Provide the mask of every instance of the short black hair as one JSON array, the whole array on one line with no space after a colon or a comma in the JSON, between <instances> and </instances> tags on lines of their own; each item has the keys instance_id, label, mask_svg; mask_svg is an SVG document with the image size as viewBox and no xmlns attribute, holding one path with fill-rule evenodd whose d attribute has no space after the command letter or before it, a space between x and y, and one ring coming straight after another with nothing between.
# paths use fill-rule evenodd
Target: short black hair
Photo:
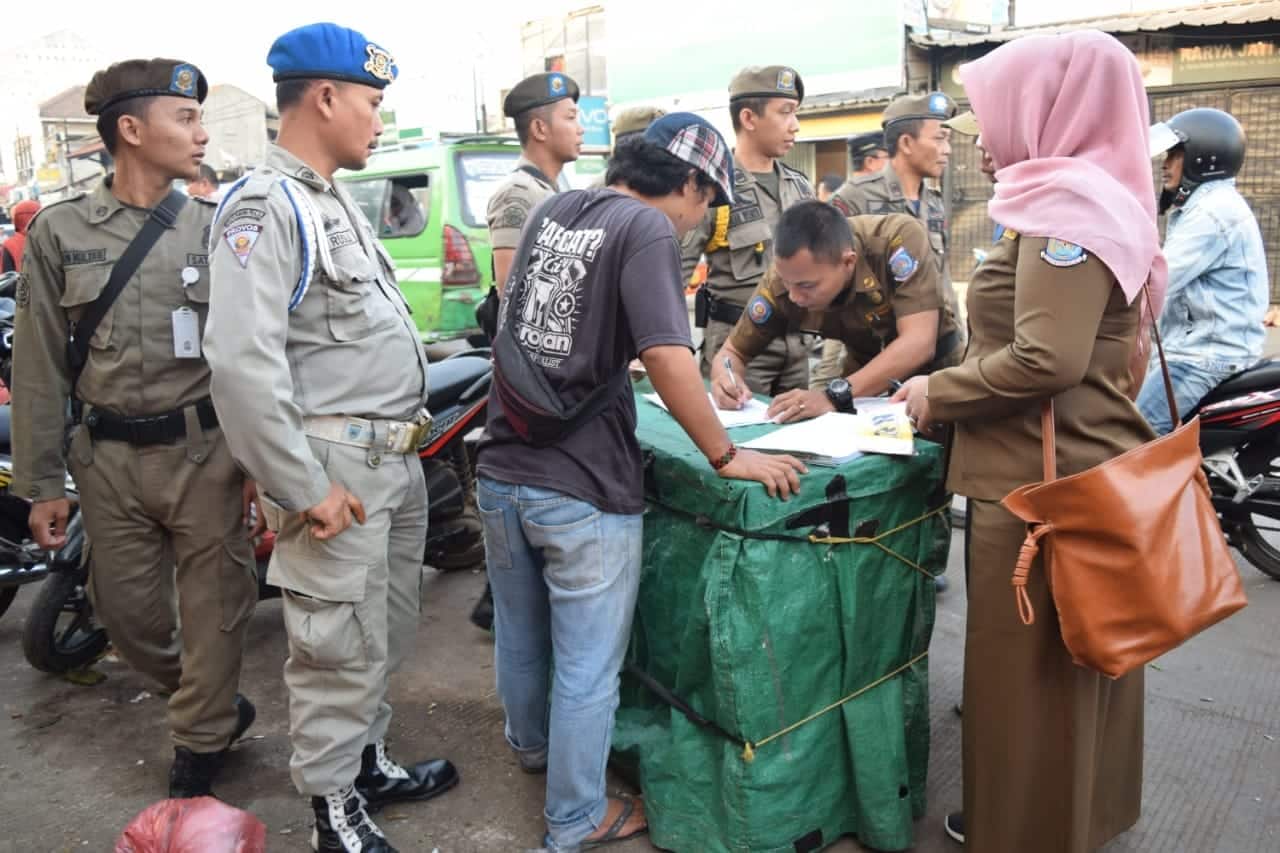
<instances>
[{"instance_id":1,"label":"short black hair","mask_svg":"<svg viewBox=\"0 0 1280 853\"><path fill-rule=\"evenodd\" d=\"M834 193L844 184L844 178L837 174L832 173L823 176L820 180L820 185L826 188L829 192Z\"/></svg>"},{"instance_id":2,"label":"short black hair","mask_svg":"<svg viewBox=\"0 0 1280 853\"><path fill-rule=\"evenodd\" d=\"M902 119L889 124L885 129L885 136L886 150L891 158L897 155L899 141L901 136L907 135L914 139L918 139L924 127L925 119Z\"/></svg>"},{"instance_id":3,"label":"short black hair","mask_svg":"<svg viewBox=\"0 0 1280 853\"><path fill-rule=\"evenodd\" d=\"M685 183L691 173L695 176L697 189L710 189L714 195L717 185L711 177L661 148L646 141L641 133L627 136L619 142L608 162L605 185L611 186L622 183L643 196L653 198L662 197L678 191Z\"/></svg>"},{"instance_id":4,"label":"short black hair","mask_svg":"<svg viewBox=\"0 0 1280 853\"><path fill-rule=\"evenodd\" d=\"M732 127L735 133L741 132L742 128L740 115L742 110L747 109L760 116L764 115L768 102L772 99L764 97L745 97L730 100L730 108Z\"/></svg>"},{"instance_id":5,"label":"short black hair","mask_svg":"<svg viewBox=\"0 0 1280 853\"><path fill-rule=\"evenodd\" d=\"M216 172L212 167L205 163L201 163L198 169L198 173L197 180L202 180L212 184L215 188L219 185L219 180Z\"/></svg>"},{"instance_id":6,"label":"short black hair","mask_svg":"<svg viewBox=\"0 0 1280 853\"><path fill-rule=\"evenodd\" d=\"M876 155L877 152L886 152L885 148L876 148L863 153L853 156L851 164L853 171L858 172L866 168L868 159Z\"/></svg>"},{"instance_id":7,"label":"short black hair","mask_svg":"<svg viewBox=\"0 0 1280 853\"><path fill-rule=\"evenodd\" d=\"M793 205L782 214L774 231L774 252L776 256L786 259L793 257L802 249L808 249L817 261L827 263L840 263L845 250L854 248L852 231L846 217L835 206L814 200L807 200Z\"/></svg>"},{"instance_id":8,"label":"short black hair","mask_svg":"<svg viewBox=\"0 0 1280 853\"><path fill-rule=\"evenodd\" d=\"M118 123L120 118L126 115L131 115L146 121L148 110L155 100L155 96L140 96L123 100L110 106L97 117L96 127L99 136L108 152L113 155L116 153L119 141Z\"/></svg>"},{"instance_id":9,"label":"short black hair","mask_svg":"<svg viewBox=\"0 0 1280 853\"><path fill-rule=\"evenodd\" d=\"M302 95L306 95L307 90L318 83L331 83L335 86L347 86L339 79L327 79L308 78L304 79L284 79L275 85L275 110L285 110L302 103Z\"/></svg>"},{"instance_id":10,"label":"short black hair","mask_svg":"<svg viewBox=\"0 0 1280 853\"><path fill-rule=\"evenodd\" d=\"M518 140L522 147L528 144L529 140L532 122L539 119L548 122L556 102L552 102L522 111L514 117L514 122Z\"/></svg>"}]
</instances>

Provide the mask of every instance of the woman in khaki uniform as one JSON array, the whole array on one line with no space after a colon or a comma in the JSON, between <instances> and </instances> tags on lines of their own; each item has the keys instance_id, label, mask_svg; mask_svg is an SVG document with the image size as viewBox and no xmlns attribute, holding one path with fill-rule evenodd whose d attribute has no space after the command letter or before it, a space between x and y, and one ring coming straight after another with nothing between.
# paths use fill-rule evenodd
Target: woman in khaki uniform
<instances>
[{"instance_id":1,"label":"woman in khaki uniform","mask_svg":"<svg viewBox=\"0 0 1280 853\"><path fill-rule=\"evenodd\" d=\"M980 853L1082 853L1096 849L1137 822L1141 804L1144 687L1142 669L1115 681L1074 664L1063 643L1040 559L1032 569L1028 591L1040 617L1032 627L1020 621L1010 580L1026 528L998 502L1016 487L1043 479L1040 404L1051 396L1055 402L1059 476L1085 471L1155 437L1130 400L1137 387L1131 367L1142 359L1143 284L1156 304L1162 301L1165 269L1158 247L1146 137L1148 114L1140 73L1132 55L1110 36L1085 32L1067 36L1020 39L963 68L963 79L999 183L989 212L1007 231L969 282L968 305L972 336L963 364L910 382L900 393L921 428L940 421L956 424L948 486L969 498L971 517L963 729L964 811L947 818L947 833Z\"/></svg>"}]
</instances>

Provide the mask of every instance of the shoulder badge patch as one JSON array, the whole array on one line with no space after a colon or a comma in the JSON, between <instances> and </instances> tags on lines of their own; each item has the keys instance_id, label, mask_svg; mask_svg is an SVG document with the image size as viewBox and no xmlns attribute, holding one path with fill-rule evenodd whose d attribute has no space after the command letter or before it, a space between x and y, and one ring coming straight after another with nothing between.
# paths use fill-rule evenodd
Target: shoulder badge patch
<instances>
[{"instance_id":1,"label":"shoulder badge patch","mask_svg":"<svg viewBox=\"0 0 1280 853\"><path fill-rule=\"evenodd\" d=\"M1089 258L1081 246L1050 237L1044 250L1040 253L1043 260L1056 267L1071 267L1082 263Z\"/></svg>"},{"instance_id":2,"label":"shoulder badge patch","mask_svg":"<svg viewBox=\"0 0 1280 853\"><path fill-rule=\"evenodd\" d=\"M223 238L231 249L243 268L247 268L248 260L263 229L261 225L249 223L229 226L224 232Z\"/></svg>"},{"instance_id":3,"label":"shoulder badge patch","mask_svg":"<svg viewBox=\"0 0 1280 853\"><path fill-rule=\"evenodd\" d=\"M891 273L896 281L903 282L912 276L918 268L919 264L918 260L908 253L905 247L900 247L891 254L888 262Z\"/></svg>"},{"instance_id":4,"label":"shoulder badge patch","mask_svg":"<svg viewBox=\"0 0 1280 853\"><path fill-rule=\"evenodd\" d=\"M752 322L758 325L762 325L768 322L772 315L774 309L771 303L762 296L756 295L749 303L747 307L747 312Z\"/></svg>"}]
</instances>

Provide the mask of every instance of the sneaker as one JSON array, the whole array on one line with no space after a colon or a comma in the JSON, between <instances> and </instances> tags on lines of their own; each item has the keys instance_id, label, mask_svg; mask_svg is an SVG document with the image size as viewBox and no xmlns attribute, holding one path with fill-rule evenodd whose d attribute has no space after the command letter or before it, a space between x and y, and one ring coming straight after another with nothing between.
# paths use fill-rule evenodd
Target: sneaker
<instances>
[{"instance_id":1,"label":"sneaker","mask_svg":"<svg viewBox=\"0 0 1280 853\"><path fill-rule=\"evenodd\" d=\"M364 801L352 785L322 797L311 797L311 804L316 818L311 841L312 849L318 853L397 853L396 849L391 846L380 829L369 817L364 807Z\"/></svg>"},{"instance_id":2,"label":"sneaker","mask_svg":"<svg viewBox=\"0 0 1280 853\"><path fill-rule=\"evenodd\" d=\"M964 821L962 812L955 812L947 815L944 822L944 828L948 836L953 840L961 844L965 843Z\"/></svg>"}]
</instances>

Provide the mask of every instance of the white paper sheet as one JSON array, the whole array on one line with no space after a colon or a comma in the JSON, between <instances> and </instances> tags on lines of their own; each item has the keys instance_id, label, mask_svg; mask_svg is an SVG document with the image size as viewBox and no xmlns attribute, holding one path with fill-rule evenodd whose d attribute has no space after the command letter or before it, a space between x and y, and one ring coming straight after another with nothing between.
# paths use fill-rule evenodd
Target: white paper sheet
<instances>
[{"instance_id":1,"label":"white paper sheet","mask_svg":"<svg viewBox=\"0 0 1280 853\"><path fill-rule=\"evenodd\" d=\"M914 454L914 442L905 412L905 404L884 403L860 408L857 415L831 412L814 419L790 424L744 443L743 447L763 451L791 453L815 464L826 465L839 465L852 460L866 452L900 455Z\"/></svg>"},{"instance_id":2,"label":"white paper sheet","mask_svg":"<svg viewBox=\"0 0 1280 853\"><path fill-rule=\"evenodd\" d=\"M717 407L710 393L708 397L721 423L726 429L771 423L768 413L768 405L753 398L746 403L741 410L722 410ZM666 411L667 407L656 393L643 394L644 399Z\"/></svg>"}]
</instances>

